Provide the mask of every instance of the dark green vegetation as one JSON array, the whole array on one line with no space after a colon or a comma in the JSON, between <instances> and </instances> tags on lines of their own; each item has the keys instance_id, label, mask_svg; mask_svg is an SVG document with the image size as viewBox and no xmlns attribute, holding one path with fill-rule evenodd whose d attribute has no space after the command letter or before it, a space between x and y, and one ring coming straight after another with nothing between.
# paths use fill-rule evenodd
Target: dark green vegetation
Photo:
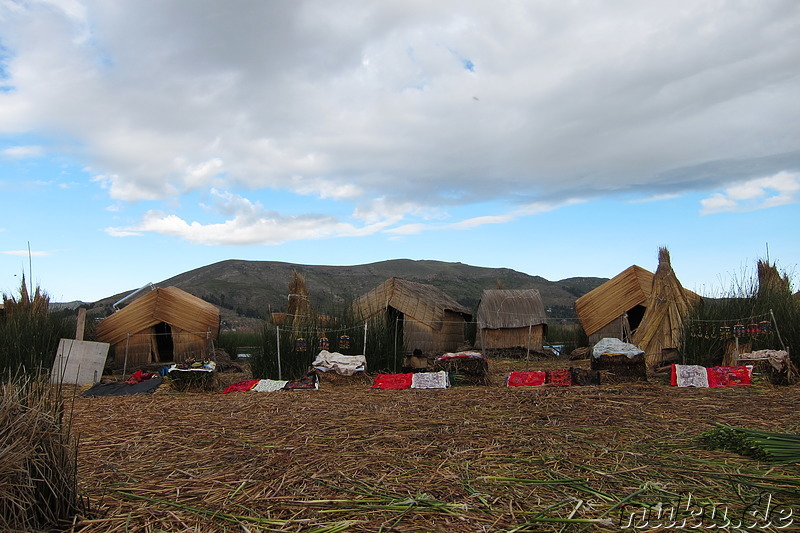
<instances>
[{"instance_id":1,"label":"dark green vegetation","mask_svg":"<svg viewBox=\"0 0 800 533\"><path fill-rule=\"evenodd\" d=\"M37 375L49 372L52 366L59 340L64 337L74 337L75 329L75 321L71 311L48 312L49 296L37 287L31 297L25 283L25 279L23 275L19 296L3 294L3 317L0 322L0 379L5 380L21 374Z\"/></svg>"},{"instance_id":2,"label":"dark green vegetation","mask_svg":"<svg viewBox=\"0 0 800 533\"><path fill-rule=\"evenodd\" d=\"M757 272L751 275L745 274L718 298L706 298L685 321L683 337L683 351L687 363L708 366L719 365L726 350L730 350L737 337L741 352L769 349L788 349L795 364L800 364L800 304L797 295L792 294L788 276L769 264L759 261L757 265ZM737 336L734 329L738 326L744 327L745 332ZM747 330L757 325L759 326L757 334ZM769 331L764 330L765 321L769 326Z\"/></svg>"},{"instance_id":3,"label":"dark green vegetation","mask_svg":"<svg viewBox=\"0 0 800 533\"><path fill-rule=\"evenodd\" d=\"M731 451L760 460L784 463L800 463L800 435L741 428L718 424L715 428L702 434L701 439L712 447Z\"/></svg>"},{"instance_id":4,"label":"dark green vegetation","mask_svg":"<svg viewBox=\"0 0 800 533\"><path fill-rule=\"evenodd\" d=\"M49 297L38 288L30 295L23 276L19 297L3 295L3 312L0 318L0 434L0 531L43 531L67 525L84 508L78 494L77 471L77 446L71 435L70 423L64 417L64 405L61 388L49 385L49 377L59 340L75 332L74 321L61 313L51 313L48 308Z\"/></svg>"},{"instance_id":5,"label":"dark green vegetation","mask_svg":"<svg viewBox=\"0 0 800 533\"><path fill-rule=\"evenodd\" d=\"M218 306L236 315L264 319L271 312L284 310L287 305L288 294L287 287L294 271L303 276L306 282L310 300L317 313L339 315L346 304L392 277L398 277L436 286L468 309L474 310L484 289L495 289L500 285L506 289L538 289L550 317L575 317L573 303L580 296L604 282L607 279L586 277L566 279L553 282L506 268L485 268L456 263L399 259L354 266L323 266L264 261L227 260L188 271L158 283L159 286L175 286ZM110 313L110 305L129 293L121 293L94 303L97 312Z\"/></svg>"}]
</instances>

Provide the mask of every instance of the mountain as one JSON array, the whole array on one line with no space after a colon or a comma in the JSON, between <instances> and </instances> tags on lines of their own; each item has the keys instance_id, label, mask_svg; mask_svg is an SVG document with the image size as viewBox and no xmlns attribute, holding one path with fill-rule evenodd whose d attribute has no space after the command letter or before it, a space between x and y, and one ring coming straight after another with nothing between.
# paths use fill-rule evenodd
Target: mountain
<instances>
[{"instance_id":1,"label":"mountain","mask_svg":"<svg viewBox=\"0 0 800 533\"><path fill-rule=\"evenodd\" d=\"M270 312L285 311L288 298L288 286L294 270L305 278L310 301L317 312L338 315L347 303L393 276L434 285L469 309L475 309L483 289L519 289L534 288L539 290L550 317L575 317L573 303L579 297L604 282L605 278L582 277L570 278L554 282L506 268L486 268L457 263L423 260L396 259L362 265L346 266L324 266L265 261L226 260L189 271L155 284L160 287L175 286L222 308L223 314L265 319ZM108 313L112 304L136 289L106 298L94 303L95 312L104 309Z\"/></svg>"}]
</instances>

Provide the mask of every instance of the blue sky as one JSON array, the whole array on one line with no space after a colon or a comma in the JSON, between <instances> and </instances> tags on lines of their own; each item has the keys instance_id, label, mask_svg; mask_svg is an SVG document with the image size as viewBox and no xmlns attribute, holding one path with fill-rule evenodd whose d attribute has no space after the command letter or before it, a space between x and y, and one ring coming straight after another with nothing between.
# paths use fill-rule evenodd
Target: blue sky
<instances>
[{"instance_id":1,"label":"blue sky","mask_svg":"<svg viewBox=\"0 0 800 533\"><path fill-rule=\"evenodd\" d=\"M655 271L659 245L670 248L674 269L685 286L705 294L718 294L767 255L798 282L800 195L800 4L794 1L734 2L479 2L332 1L278 2L146 1L126 2L0 1L0 193L4 206L0 229L0 291L15 291L23 271L59 301L93 301L224 259L274 260L300 264L355 265L396 258L430 259L513 269L554 280L577 276L611 277L634 263Z\"/></svg>"}]
</instances>

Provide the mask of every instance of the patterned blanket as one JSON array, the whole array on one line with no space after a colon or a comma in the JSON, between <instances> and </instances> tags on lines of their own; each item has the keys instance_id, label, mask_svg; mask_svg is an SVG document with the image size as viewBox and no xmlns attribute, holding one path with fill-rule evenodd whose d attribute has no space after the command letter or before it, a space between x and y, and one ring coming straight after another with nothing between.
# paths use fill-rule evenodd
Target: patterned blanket
<instances>
[{"instance_id":1,"label":"patterned blanket","mask_svg":"<svg viewBox=\"0 0 800 533\"><path fill-rule=\"evenodd\" d=\"M542 385L546 382L547 373L543 371L536 371L532 372L511 372L506 381L507 387L530 386L535 386Z\"/></svg>"},{"instance_id":2,"label":"patterned blanket","mask_svg":"<svg viewBox=\"0 0 800 533\"><path fill-rule=\"evenodd\" d=\"M708 368L698 365L685 365L673 364L671 371L671 385L681 387L716 387L739 386L747 386L751 385L752 376L750 370L747 366L727 367L714 367Z\"/></svg>"},{"instance_id":3,"label":"patterned blanket","mask_svg":"<svg viewBox=\"0 0 800 533\"><path fill-rule=\"evenodd\" d=\"M378 374L375 378L371 388L382 389L407 389L411 387L413 377L413 373L403 373L401 374Z\"/></svg>"},{"instance_id":4,"label":"patterned blanket","mask_svg":"<svg viewBox=\"0 0 800 533\"><path fill-rule=\"evenodd\" d=\"M412 380L410 388L421 389L442 389L450 387L449 374L443 370L438 372L420 372L412 374Z\"/></svg>"}]
</instances>

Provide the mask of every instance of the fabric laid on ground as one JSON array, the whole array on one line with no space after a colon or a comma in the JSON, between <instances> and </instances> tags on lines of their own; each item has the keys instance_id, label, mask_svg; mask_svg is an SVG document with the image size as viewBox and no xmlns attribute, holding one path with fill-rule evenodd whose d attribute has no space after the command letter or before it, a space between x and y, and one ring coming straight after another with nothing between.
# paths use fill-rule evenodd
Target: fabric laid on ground
<instances>
[{"instance_id":1,"label":"fabric laid on ground","mask_svg":"<svg viewBox=\"0 0 800 533\"><path fill-rule=\"evenodd\" d=\"M531 372L511 372L506 381L507 387L530 386L536 386L543 385L546 381L547 373L543 371L535 371Z\"/></svg>"},{"instance_id":2,"label":"fabric laid on ground","mask_svg":"<svg viewBox=\"0 0 800 533\"><path fill-rule=\"evenodd\" d=\"M319 383L318 378L316 374L311 373L304 376L299 380L295 381L289 381L283 386L284 390L315 390L319 389Z\"/></svg>"},{"instance_id":3,"label":"fabric laid on ground","mask_svg":"<svg viewBox=\"0 0 800 533\"><path fill-rule=\"evenodd\" d=\"M289 382L285 380L281 380L261 379L262 380L257 380L257 382L250 390L254 392L271 392L284 389Z\"/></svg>"},{"instance_id":4,"label":"fabric laid on ground","mask_svg":"<svg viewBox=\"0 0 800 533\"><path fill-rule=\"evenodd\" d=\"M251 379L238 382L228 386L223 390L223 394L227 394L233 392L244 391L248 391L257 385L260 380L258 379Z\"/></svg>"},{"instance_id":5,"label":"fabric laid on ground","mask_svg":"<svg viewBox=\"0 0 800 533\"><path fill-rule=\"evenodd\" d=\"M555 369L547 372L546 384L557 386L570 386L574 385L572 373L569 369Z\"/></svg>"},{"instance_id":6,"label":"fabric laid on ground","mask_svg":"<svg viewBox=\"0 0 800 533\"><path fill-rule=\"evenodd\" d=\"M346 355L336 352L329 352L323 349L317 356L312 364L314 368L323 372L333 371L342 376L351 376L355 373L365 371L366 367L366 359L364 355Z\"/></svg>"},{"instance_id":7,"label":"fabric laid on ground","mask_svg":"<svg viewBox=\"0 0 800 533\"><path fill-rule=\"evenodd\" d=\"M419 389L441 389L448 388L450 385L449 376L447 372L443 371L437 372L423 372L413 373L410 388Z\"/></svg>"},{"instance_id":8,"label":"fabric laid on ground","mask_svg":"<svg viewBox=\"0 0 800 533\"><path fill-rule=\"evenodd\" d=\"M698 365L683 365L673 364L671 372L671 385L681 387L719 387L742 386L750 386L752 381L752 369L745 365L733 367L714 367L708 368Z\"/></svg>"},{"instance_id":9,"label":"fabric laid on ground","mask_svg":"<svg viewBox=\"0 0 800 533\"><path fill-rule=\"evenodd\" d=\"M163 380L160 376L154 378L137 382L133 384L129 384L125 382L101 383L97 383L83 393L82 396L87 397L114 396L137 394L152 394L159 386Z\"/></svg>"},{"instance_id":10,"label":"fabric laid on ground","mask_svg":"<svg viewBox=\"0 0 800 533\"><path fill-rule=\"evenodd\" d=\"M604 355L608 356L623 355L631 359L645 352L633 344L623 342L622 340L614 338L604 338L595 344L592 351L593 357L598 358Z\"/></svg>"},{"instance_id":11,"label":"fabric laid on ground","mask_svg":"<svg viewBox=\"0 0 800 533\"><path fill-rule=\"evenodd\" d=\"M708 387L708 374L705 367L698 365L683 365L673 364L671 372L671 385L681 387Z\"/></svg>"},{"instance_id":12,"label":"fabric laid on ground","mask_svg":"<svg viewBox=\"0 0 800 533\"><path fill-rule=\"evenodd\" d=\"M712 367L707 369L708 383L708 387L720 387L747 386L751 386L751 370L746 366L739 366L735 367Z\"/></svg>"},{"instance_id":13,"label":"fabric laid on ground","mask_svg":"<svg viewBox=\"0 0 800 533\"><path fill-rule=\"evenodd\" d=\"M403 373L401 374L378 374L375 378L371 388L380 389L409 389L411 386L414 373Z\"/></svg>"}]
</instances>

